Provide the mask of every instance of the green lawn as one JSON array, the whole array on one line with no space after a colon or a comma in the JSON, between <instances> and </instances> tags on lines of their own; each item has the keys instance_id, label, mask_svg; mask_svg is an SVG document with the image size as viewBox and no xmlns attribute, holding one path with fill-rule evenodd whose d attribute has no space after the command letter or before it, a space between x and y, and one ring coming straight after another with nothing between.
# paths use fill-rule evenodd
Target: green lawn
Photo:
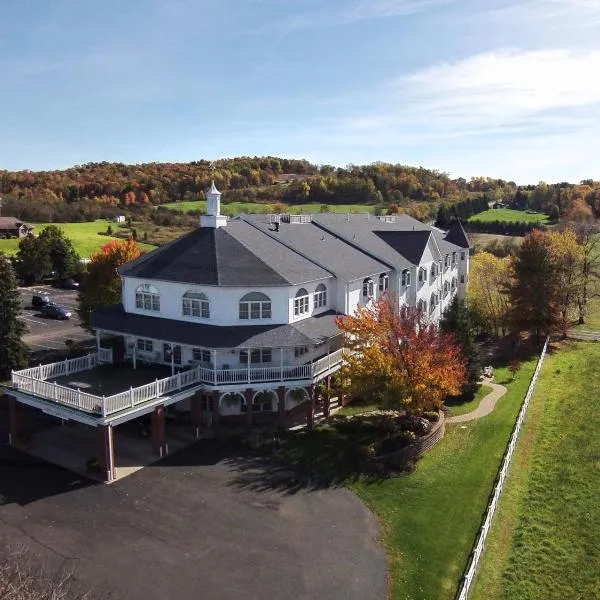
<instances>
[{"instance_id":1,"label":"green lawn","mask_svg":"<svg viewBox=\"0 0 600 600\"><path fill-rule=\"evenodd\" d=\"M514 459L488 541L472 598L484 600L551 600L600 598L600 512L597 507L600 496L600 413L597 409L597 392L600 387L600 345L582 342L572 344L546 359L515 454Z\"/></svg>"},{"instance_id":2,"label":"green lawn","mask_svg":"<svg viewBox=\"0 0 600 600\"><path fill-rule=\"evenodd\" d=\"M462 402L451 400L447 401L446 405L448 409L447 414L449 416L455 416L468 413L476 409L483 398L493 390L489 385L480 385L473 399L466 402Z\"/></svg>"},{"instance_id":3,"label":"green lawn","mask_svg":"<svg viewBox=\"0 0 600 600\"><path fill-rule=\"evenodd\" d=\"M263 203L252 203L234 202L227 204L221 203L221 209L224 214L231 216L239 214L268 213L273 213L273 204ZM184 213L196 210L206 210L206 201L187 201L166 204L162 205L166 208ZM327 212L348 213L356 213L373 212L374 208L373 206L361 204L354 204L352 205L327 205ZM322 204L311 203L313 204L304 204L290 205L286 211L293 214L304 213L317 213L321 212Z\"/></svg>"},{"instance_id":4,"label":"green lawn","mask_svg":"<svg viewBox=\"0 0 600 600\"><path fill-rule=\"evenodd\" d=\"M71 240L76 251L81 257L88 257L112 239L119 239L115 237L102 235L98 233L105 232L110 222L103 220L97 220L92 222L70 223L56 223L65 233L67 237ZM0 251L13 256L17 251L19 239L10 239L6 240L2 239L0 242ZM35 224L34 232L38 234L50 224ZM140 248L144 251L149 251L155 248L150 244L139 243ZM119 231L119 226L115 223L110 223L115 233Z\"/></svg>"},{"instance_id":5,"label":"green lawn","mask_svg":"<svg viewBox=\"0 0 600 600\"><path fill-rule=\"evenodd\" d=\"M348 447L337 443L331 427L317 427L315 432L298 435L284 454L295 463L320 472L334 483L347 485L371 508L381 521L389 562L391 598L406 600L453 599L465 568L500 464L519 410L535 366L535 359L524 362L515 380L506 382L508 391L491 414L477 421L448 426L443 441L425 455L417 464L416 471L410 475L392 479L375 480L353 475L348 466ZM505 368L496 368L498 382L511 379Z\"/></svg>"},{"instance_id":6,"label":"green lawn","mask_svg":"<svg viewBox=\"0 0 600 600\"><path fill-rule=\"evenodd\" d=\"M542 224L547 224L549 220L548 215L540 213L521 211L510 209L489 209L489 210L479 213L470 217L468 220L472 222L476 221L481 222L501 221L506 222L518 222Z\"/></svg>"}]
</instances>

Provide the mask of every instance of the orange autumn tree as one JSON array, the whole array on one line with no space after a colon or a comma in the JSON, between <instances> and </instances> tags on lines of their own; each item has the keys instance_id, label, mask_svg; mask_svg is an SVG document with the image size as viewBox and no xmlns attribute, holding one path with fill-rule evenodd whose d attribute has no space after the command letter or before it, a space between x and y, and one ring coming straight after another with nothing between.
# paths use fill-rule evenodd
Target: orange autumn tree
<instances>
[{"instance_id":1,"label":"orange autumn tree","mask_svg":"<svg viewBox=\"0 0 600 600\"><path fill-rule=\"evenodd\" d=\"M106 244L96 253L91 256L86 275L82 282L78 299L78 312L84 326L89 328L91 312L99 308L121 302L121 281L117 271L118 267L141 256L141 252L137 243L132 240L115 240Z\"/></svg>"},{"instance_id":2,"label":"orange autumn tree","mask_svg":"<svg viewBox=\"0 0 600 600\"><path fill-rule=\"evenodd\" d=\"M402 409L415 413L439 409L448 395L457 395L466 380L466 369L460 348L451 334L441 332L437 326L428 322L420 312L413 308L406 307L398 308L398 300L392 295L387 295L378 301L366 307L359 307L354 315L337 317L337 325L346 335L346 347L351 351L345 357L342 378L348 382L352 395L361 397L383 408Z\"/></svg>"}]
</instances>

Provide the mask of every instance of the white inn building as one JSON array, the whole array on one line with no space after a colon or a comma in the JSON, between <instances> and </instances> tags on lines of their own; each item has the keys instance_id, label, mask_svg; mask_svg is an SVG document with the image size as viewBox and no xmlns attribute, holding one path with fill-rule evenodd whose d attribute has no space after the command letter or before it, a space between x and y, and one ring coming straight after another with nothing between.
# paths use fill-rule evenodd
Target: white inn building
<instances>
[{"instance_id":1,"label":"white inn building","mask_svg":"<svg viewBox=\"0 0 600 600\"><path fill-rule=\"evenodd\" d=\"M315 411L314 386L321 381L328 390L330 376L341 367L343 338L336 324L336 316L353 314L355 309L392 292L401 304L419 308L435 323L455 296L464 297L469 271L469 242L460 222L455 222L447 233L404 215L376 217L364 214L256 215L228 219L220 213L220 193L213 184L208 193L208 214L202 217L198 229L121 267L122 302L92 314L92 325L97 334L98 352L90 356L14 373L10 393L15 416L18 403L25 403L60 417L100 428L106 479L114 477L113 427L144 414L152 414L152 446L161 456L167 450L164 423L165 409L188 412L197 434L216 432L223 426L251 427L268 422L287 426L301 419L311 422ZM126 378L116 390L107 381L85 390L72 386L73 372L80 378L107 362L132 375L131 386ZM11 422L13 443L19 436L17 416ZM138 386L140 373L150 374L149 382ZM327 393L323 412L330 410ZM155 380L157 370L165 374Z\"/></svg>"}]
</instances>

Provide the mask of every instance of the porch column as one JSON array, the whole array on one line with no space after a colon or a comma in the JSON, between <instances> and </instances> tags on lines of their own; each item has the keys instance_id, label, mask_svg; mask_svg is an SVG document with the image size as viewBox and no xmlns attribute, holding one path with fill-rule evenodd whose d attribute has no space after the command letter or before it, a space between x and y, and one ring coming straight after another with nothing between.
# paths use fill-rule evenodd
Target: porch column
<instances>
[{"instance_id":1,"label":"porch column","mask_svg":"<svg viewBox=\"0 0 600 600\"><path fill-rule=\"evenodd\" d=\"M286 386L281 386L277 388L278 404L278 424L280 428L285 428L285 406Z\"/></svg>"},{"instance_id":2,"label":"porch column","mask_svg":"<svg viewBox=\"0 0 600 600\"><path fill-rule=\"evenodd\" d=\"M255 391L251 388L247 388L244 393L245 400L246 404L246 419L247 429L253 429L253 407L252 402Z\"/></svg>"},{"instance_id":3,"label":"porch column","mask_svg":"<svg viewBox=\"0 0 600 600\"><path fill-rule=\"evenodd\" d=\"M100 351L101 345L100 332L97 328L96 330L96 337L97 353L101 352Z\"/></svg>"},{"instance_id":4,"label":"porch column","mask_svg":"<svg viewBox=\"0 0 600 600\"><path fill-rule=\"evenodd\" d=\"M113 430L112 425L99 425L97 429L98 429L100 449L100 461L103 477L105 482L111 482L116 478L115 469Z\"/></svg>"},{"instance_id":5,"label":"porch column","mask_svg":"<svg viewBox=\"0 0 600 600\"><path fill-rule=\"evenodd\" d=\"M331 387L331 377L332 376L328 375L325 380L326 384L326 388L323 400L323 409L324 419L328 419L330 415L330 409Z\"/></svg>"},{"instance_id":6,"label":"porch column","mask_svg":"<svg viewBox=\"0 0 600 600\"><path fill-rule=\"evenodd\" d=\"M6 395L5 397L8 403L9 427L8 440L8 444L18 449L23 449L22 430L22 411L20 405L13 396Z\"/></svg>"},{"instance_id":7,"label":"porch column","mask_svg":"<svg viewBox=\"0 0 600 600\"><path fill-rule=\"evenodd\" d=\"M191 419L194 430L194 434L196 439L200 438L202 427L202 406L203 392L199 391L191 397Z\"/></svg>"},{"instance_id":8,"label":"porch column","mask_svg":"<svg viewBox=\"0 0 600 600\"><path fill-rule=\"evenodd\" d=\"M155 407L151 415L151 436L153 453L161 457L165 456L168 451L166 440L165 427L165 407L162 405Z\"/></svg>"},{"instance_id":9,"label":"porch column","mask_svg":"<svg viewBox=\"0 0 600 600\"><path fill-rule=\"evenodd\" d=\"M307 427L310 431L314 425L315 398L315 385L313 384L306 387L309 396L309 400L307 404Z\"/></svg>"},{"instance_id":10,"label":"porch column","mask_svg":"<svg viewBox=\"0 0 600 600\"><path fill-rule=\"evenodd\" d=\"M172 377L175 373L175 367L174 348L174 344L172 343L170 344L171 358L171 375Z\"/></svg>"},{"instance_id":11,"label":"porch column","mask_svg":"<svg viewBox=\"0 0 600 600\"><path fill-rule=\"evenodd\" d=\"M220 394L218 390L212 390L212 427L215 434L219 433L218 432L220 419L219 406L219 398Z\"/></svg>"}]
</instances>

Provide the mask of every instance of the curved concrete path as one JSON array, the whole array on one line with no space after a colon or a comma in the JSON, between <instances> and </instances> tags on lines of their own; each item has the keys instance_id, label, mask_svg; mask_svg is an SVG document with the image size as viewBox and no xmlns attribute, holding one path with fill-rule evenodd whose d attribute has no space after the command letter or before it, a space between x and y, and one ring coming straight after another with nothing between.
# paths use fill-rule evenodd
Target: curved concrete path
<instances>
[{"instance_id":1,"label":"curved concrete path","mask_svg":"<svg viewBox=\"0 0 600 600\"><path fill-rule=\"evenodd\" d=\"M446 423L457 423L466 422L478 419L492 413L496 403L507 391L506 387L495 383L488 379L484 379L482 384L492 387L492 391L485 396L480 402L478 407L474 410L468 413L447 418Z\"/></svg>"}]
</instances>

